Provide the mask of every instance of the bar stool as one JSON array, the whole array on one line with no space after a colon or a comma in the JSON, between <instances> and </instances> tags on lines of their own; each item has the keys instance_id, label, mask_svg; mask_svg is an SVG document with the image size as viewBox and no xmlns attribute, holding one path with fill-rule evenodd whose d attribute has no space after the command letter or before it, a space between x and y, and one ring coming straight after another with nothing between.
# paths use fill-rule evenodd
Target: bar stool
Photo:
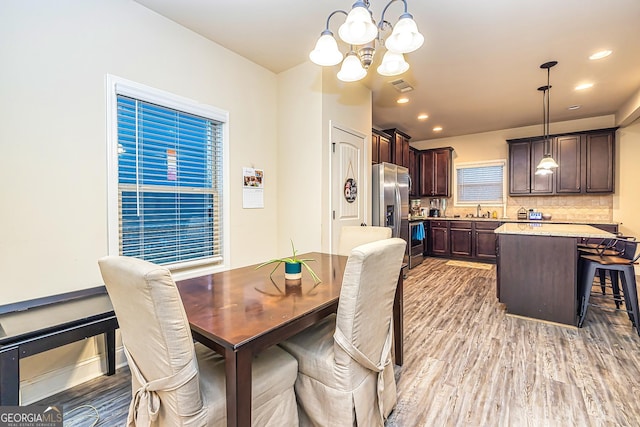
<instances>
[{"instance_id":1,"label":"bar stool","mask_svg":"<svg viewBox=\"0 0 640 427\"><path fill-rule=\"evenodd\" d=\"M617 238L612 246L618 251L619 255L605 255L603 250L598 254L584 254L580 255L581 266L580 307L578 327L582 327L586 314L588 305L597 306L589 302L594 278L597 270L609 272L613 289L614 299L618 300L616 304L618 309L621 301L619 283L621 282L625 308L632 323L640 336L640 331L638 324L639 315L637 291L634 267L640 257L635 255L637 244L636 239Z\"/></svg>"},{"instance_id":2,"label":"bar stool","mask_svg":"<svg viewBox=\"0 0 640 427\"><path fill-rule=\"evenodd\" d=\"M584 238L577 246L580 255L593 255L616 256L622 256L626 248L623 244L625 240L635 241L635 237L618 235L616 238L607 239L595 238ZM610 271L610 286L613 290L614 300L618 310L621 304L619 289L619 285L617 280L613 280L612 274L617 278L617 271ZM602 295L606 294L607 281L606 274L607 270L598 268L596 271L599 277ZM583 272L582 261L579 265L579 271Z\"/></svg>"}]
</instances>

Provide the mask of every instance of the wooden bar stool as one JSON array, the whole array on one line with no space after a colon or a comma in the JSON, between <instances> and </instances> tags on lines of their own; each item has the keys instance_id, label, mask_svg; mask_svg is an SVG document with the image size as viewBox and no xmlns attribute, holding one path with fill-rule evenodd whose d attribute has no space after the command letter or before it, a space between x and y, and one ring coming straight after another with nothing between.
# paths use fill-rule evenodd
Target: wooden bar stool
<instances>
[{"instance_id":1,"label":"wooden bar stool","mask_svg":"<svg viewBox=\"0 0 640 427\"><path fill-rule=\"evenodd\" d=\"M634 267L640 257L635 255L637 244L636 239L622 238L617 238L613 246L620 253L616 255L604 255L604 250L599 254L582 254L580 258L582 271L580 285L580 307L578 327L582 327L586 314L588 305L597 306L589 302L594 278L597 270L609 273L611 280L616 307L619 308L621 303L619 282L621 282L625 310L639 335L638 320L639 316L637 290Z\"/></svg>"}]
</instances>

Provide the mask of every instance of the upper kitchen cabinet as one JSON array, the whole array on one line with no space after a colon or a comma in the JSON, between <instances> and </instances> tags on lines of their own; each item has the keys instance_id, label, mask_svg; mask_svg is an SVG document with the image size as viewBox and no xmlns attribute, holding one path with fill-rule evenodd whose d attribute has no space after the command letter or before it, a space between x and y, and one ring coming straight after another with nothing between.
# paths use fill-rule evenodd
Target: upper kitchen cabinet
<instances>
[{"instance_id":1,"label":"upper kitchen cabinet","mask_svg":"<svg viewBox=\"0 0 640 427\"><path fill-rule=\"evenodd\" d=\"M541 195L553 193L553 175L535 175L536 166L544 155L544 139L538 138L527 138L529 139L509 140L509 179L510 195L514 196L519 195L524 195L537 194Z\"/></svg>"},{"instance_id":2,"label":"upper kitchen cabinet","mask_svg":"<svg viewBox=\"0 0 640 427\"><path fill-rule=\"evenodd\" d=\"M556 194L610 193L614 191L614 148L615 128L603 130L556 137L556 160L559 166L555 172L556 178Z\"/></svg>"},{"instance_id":3,"label":"upper kitchen cabinet","mask_svg":"<svg viewBox=\"0 0 640 427\"><path fill-rule=\"evenodd\" d=\"M410 190L409 195L413 197L419 197L420 193L419 186L419 161L418 163L419 155L419 151L415 149L410 147L409 152L409 173L411 181Z\"/></svg>"},{"instance_id":4,"label":"upper kitchen cabinet","mask_svg":"<svg viewBox=\"0 0 640 427\"><path fill-rule=\"evenodd\" d=\"M540 137L524 139L508 140L509 146L509 187L511 196L528 195L550 195L598 193L610 193L614 191L614 166L615 128L575 133L563 135L556 135L551 138L551 151L559 166L551 175L535 175L536 166L544 154L544 139Z\"/></svg>"},{"instance_id":5,"label":"upper kitchen cabinet","mask_svg":"<svg viewBox=\"0 0 640 427\"><path fill-rule=\"evenodd\" d=\"M450 197L451 193L452 159L453 147L447 147L438 149L424 150L420 151L419 158L419 177L420 175L419 186L420 196L425 197L439 196L442 197Z\"/></svg>"},{"instance_id":6,"label":"upper kitchen cabinet","mask_svg":"<svg viewBox=\"0 0 640 427\"><path fill-rule=\"evenodd\" d=\"M409 168L410 167L409 152L410 147L409 144L410 136L399 130L394 128L395 129L387 129L383 131L391 136L392 144L393 157L392 158L392 163Z\"/></svg>"},{"instance_id":7,"label":"upper kitchen cabinet","mask_svg":"<svg viewBox=\"0 0 640 427\"><path fill-rule=\"evenodd\" d=\"M374 129L372 131L372 163L375 164L385 162L392 163L392 150L391 137L385 133Z\"/></svg>"}]
</instances>

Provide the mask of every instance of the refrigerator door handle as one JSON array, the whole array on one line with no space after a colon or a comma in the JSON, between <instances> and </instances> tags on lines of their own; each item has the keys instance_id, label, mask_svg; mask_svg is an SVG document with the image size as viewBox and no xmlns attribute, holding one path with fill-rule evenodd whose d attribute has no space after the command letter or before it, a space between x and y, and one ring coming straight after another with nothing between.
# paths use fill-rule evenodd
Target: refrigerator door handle
<instances>
[{"instance_id":1,"label":"refrigerator door handle","mask_svg":"<svg viewBox=\"0 0 640 427\"><path fill-rule=\"evenodd\" d=\"M401 197L400 192L399 185L396 181L395 186L395 190L396 208L394 212L395 217L395 232L393 237L400 237L401 225Z\"/></svg>"}]
</instances>

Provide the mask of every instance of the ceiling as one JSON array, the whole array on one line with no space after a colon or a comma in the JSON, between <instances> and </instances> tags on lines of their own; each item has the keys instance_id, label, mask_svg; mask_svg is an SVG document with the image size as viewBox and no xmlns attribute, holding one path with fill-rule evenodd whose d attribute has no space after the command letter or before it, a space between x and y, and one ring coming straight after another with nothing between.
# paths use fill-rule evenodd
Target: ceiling
<instances>
[{"instance_id":1,"label":"ceiling","mask_svg":"<svg viewBox=\"0 0 640 427\"><path fill-rule=\"evenodd\" d=\"M405 74L394 77L379 76L375 71L385 49L379 48L367 77L362 81L372 89L373 125L378 128L399 128L417 141L539 124L542 133L542 93L536 90L547 83L547 73L538 66L550 60L558 60L558 65L551 69L550 116L553 122L613 114L640 89L640 0L407 0L408 7L425 39L424 46L405 56L411 67ZM178 23L276 73L283 71L306 61L331 12L337 9L349 11L354 0L232 0L135 0L140 4ZM405 94L410 102L399 106L395 101L402 95L389 83L399 78L410 84L415 89ZM403 10L401 1L387 9L385 19L394 23ZM375 21L379 21L381 13L388 0L370 0ZM614 52L607 58L595 61L589 60L589 54L608 48ZM335 34L344 17L340 14L332 18L330 28ZM574 90L575 85L592 82L594 87L581 91ZM424 122L416 119L422 112L430 115ZM438 134L431 129L437 125L444 127ZM571 105L581 105L578 110L567 110Z\"/></svg>"}]
</instances>

